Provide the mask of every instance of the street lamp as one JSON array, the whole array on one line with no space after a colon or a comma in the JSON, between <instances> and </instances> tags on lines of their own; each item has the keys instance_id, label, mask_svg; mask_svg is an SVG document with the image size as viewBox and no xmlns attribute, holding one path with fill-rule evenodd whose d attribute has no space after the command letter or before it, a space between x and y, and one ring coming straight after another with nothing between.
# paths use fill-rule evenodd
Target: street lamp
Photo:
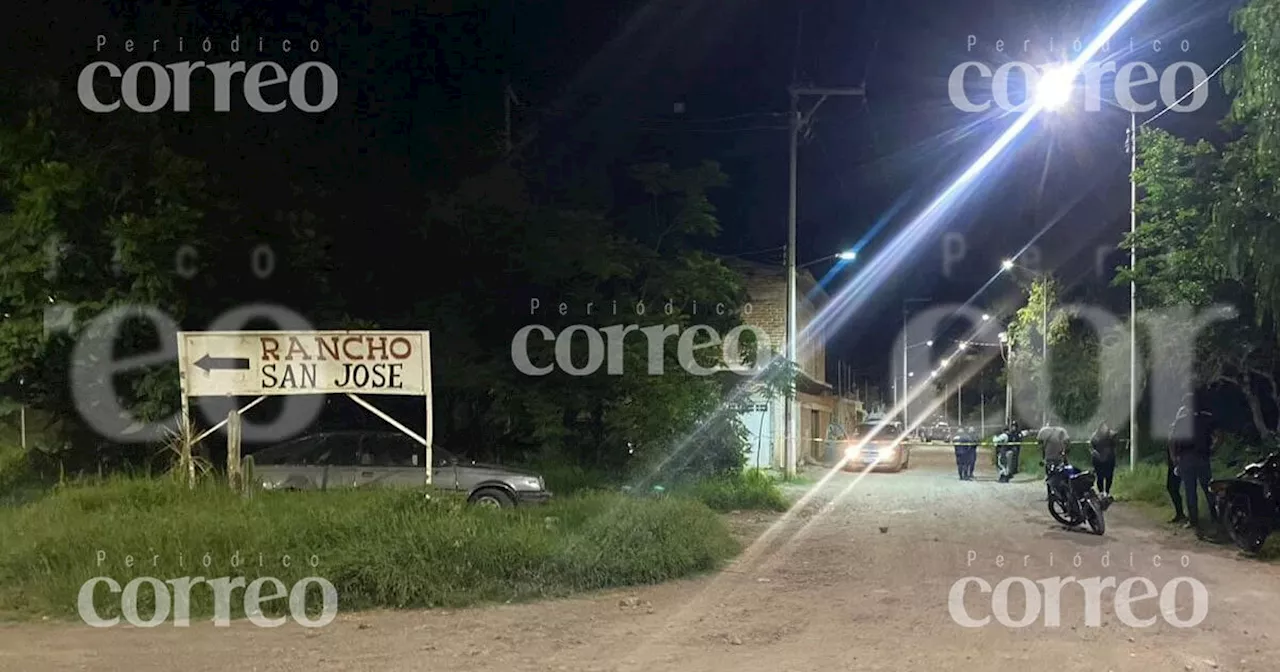
<instances>
[{"instance_id":1,"label":"street lamp","mask_svg":"<svg viewBox=\"0 0 1280 672\"><path fill-rule=\"evenodd\" d=\"M1129 388L1129 418L1130 466L1131 470L1136 468L1138 454L1137 405L1136 375L1137 371L1136 338L1136 279L1131 275L1136 266L1136 258L1137 194L1136 176L1137 164L1137 141L1138 127L1135 110L1130 110L1130 124L1126 136L1125 149L1130 158L1130 266L1131 272L1129 325L1130 329ZM1037 102L1048 111L1056 111L1062 108L1070 98L1075 78L1072 71L1060 66L1049 70L1040 79L1036 88Z\"/></svg>"},{"instance_id":2,"label":"street lamp","mask_svg":"<svg viewBox=\"0 0 1280 672\"><path fill-rule=\"evenodd\" d=\"M907 427L909 423L908 408L910 402L909 387L907 383L907 379L914 376L914 372L907 371L908 362L907 357L908 351L917 347L932 347L934 343L933 339L910 345L904 345L903 350L903 365L904 369L903 382L903 392L901 402L903 409L903 428ZM904 339L906 334L904 329Z\"/></svg>"},{"instance_id":3,"label":"street lamp","mask_svg":"<svg viewBox=\"0 0 1280 672\"><path fill-rule=\"evenodd\" d=\"M1130 270L1131 274L1130 291L1130 313L1129 412L1130 470L1136 469L1138 453L1137 430L1137 402L1136 379L1137 364L1136 355L1136 280L1133 274L1136 267L1137 188L1136 184L1137 152L1136 142L1138 126L1136 120L1136 112L1131 111L1131 121L1126 148L1130 156Z\"/></svg>"},{"instance_id":4,"label":"street lamp","mask_svg":"<svg viewBox=\"0 0 1280 672\"><path fill-rule=\"evenodd\" d=\"M797 313L796 277L797 273L796 249L797 245L797 200L798 148L800 132L811 120L817 105L804 114L800 113L799 105L801 96L820 96L818 104L832 96L848 96L859 97L865 95L862 87L830 88L800 87L793 84L788 90L790 99L789 120L789 174L788 235L786 250L787 283L786 338L786 358L789 363L796 363ZM798 415L795 411L796 393L793 384L785 399L785 473L788 479L796 475Z\"/></svg>"},{"instance_id":5,"label":"street lamp","mask_svg":"<svg viewBox=\"0 0 1280 672\"><path fill-rule=\"evenodd\" d=\"M1008 368L1008 364L1011 358L1011 351L1006 355L1006 348L1012 349L1009 340L1009 335L1005 330L998 334L1001 355L1006 365L1005 370L1006 385L1005 414L1005 426L1009 427L1011 419L1011 376Z\"/></svg>"},{"instance_id":6,"label":"street lamp","mask_svg":"<svg viewBox=\"0 0 1280 672\"><path fill-rule=\"evenodd\" d=\"M1046 70L1036 85L1036 101L1043 108L1050 111L1056 111L1061 109L1070 101L1074 85L1075 73L1068 66L1056 66Z\"/></svg>"},{"instance_id":7,"label":"street lamp","mask_svg":"<svg viewBox=\"0 0 1280 672\"><path fill-rule=\"evenodd\" d=\"M931 298L908 298L903 301L903 326L902 335L903 343L902 352L903 380L902 411L904 428L909 425L908 409L909 403L909 398L906 393L907 389L908 350L922 345L932 347L933 339L913 345L907 345L908 327L909 304L929 302Z\"/></svg>"},{"instance_id":8,"label":"street lamp","mask_svg":"<svg viewBox=\"0 0 1280 672\"><path fill-rule=\"evenodd\" d=\"M856 251L848 250L823 257L800 264L795 268L802 269L820 263L832 260L848 261L852 261L856 259L857 255Z\"/></svg>"}]
</instances>

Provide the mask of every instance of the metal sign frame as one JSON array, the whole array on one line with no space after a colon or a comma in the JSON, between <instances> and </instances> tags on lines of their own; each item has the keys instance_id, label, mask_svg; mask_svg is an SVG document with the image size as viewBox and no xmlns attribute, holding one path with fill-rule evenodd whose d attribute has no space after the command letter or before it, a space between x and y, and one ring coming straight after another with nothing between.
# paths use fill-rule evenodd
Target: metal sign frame
<instances>
[{"instance_id":1,"label":"metal sign frame","mask_svg":"<svg viewBox=\"0 0 1280 672\"><path fill-rule=\"evenodd\" d=\"M422 394L414 393L394 396L424 396L425 413L425 433L421 436L354 392L343 393L349 398L402 433L413 439L425 447L425 485L432 486L433 454L432 446L434 425L433 418L433 392L431 384L431 359L430 336L428 331L360 330L278 331L177 331L177 348L181 397L182 423L190 422L190 400L193 396L188 393L188 380L187 337L191 335L240 337L259 335L270 335L278 338L299 335L364 335L417 334L421 336L423 348L422 359ZM229 417L217 423L190 440L193 446L228 424ZM236 411L236 415L241 415L271 396L292 396L288 394L278 394L264 393ZM193 395L204 397L218 395ZM326 396L330 393L317 393Z\"/></svg>"}]
</instances>

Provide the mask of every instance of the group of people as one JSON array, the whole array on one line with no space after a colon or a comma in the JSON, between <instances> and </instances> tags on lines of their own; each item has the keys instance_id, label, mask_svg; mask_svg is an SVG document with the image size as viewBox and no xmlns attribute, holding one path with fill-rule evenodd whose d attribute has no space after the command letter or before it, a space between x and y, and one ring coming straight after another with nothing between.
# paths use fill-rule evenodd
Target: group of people
<instances>
[{"instance_id":1,"label":"group of people","mask_svg":"<svg viewBox=\"0 0 1280 672\"><path fill-rule=\"evenodd\" d=\"M1099 492L1102 497L1109 498L1116 468L1116 435L1104 421L1097 429L1090 440L1091 455ZM1017 471L1021 443L1031 432L1020 428L1014 420L1005 431L993 439L996 447L1000 482L1009 482ZM1070 441L1068 433L1065 428L1058 426L1046 426L1037 432L1035 439L1042 448L1046 475L1067 464ZM959 444L957 444L957 456L959 460Z\"/></svg>"},{"instance_id":2,"label":"group of people","mask_svg":"<svg viewBox=\"0 0 1280 672\"><path fill-rule=\"evenodd\" d=\"M1212 477L1210 462L1215 440L1214 416L1197 404L1195 394L1189 393L1184 396L1170 431L1171 439L1168 444L1166 486L1175 514L1171 522L1181 523L1201 534L1202 530L1199 514L1199 494L1204 492L1210 520L1216 521L1218 517L1208 488ZM1090 438L1090 451L1098 492L1105 499L1110 499L1117 463L1117 436L1107 423L1103 421ZM1000 482L1009 482L1017 472L1021 443L1031 435L1031 430L1022 430L1015 420L1000 434L994 437ZM1043 452L1046 476L1067 465L1070 440L1066 429L1058 426L1045 426L1034 435ZM973 480L979 440L972 426L962 430L955 440L956 463L960 480Z\"/></svg>"},{"instance_id":3,"label":"group of people","mask_svg":"<svg viewBox=\"0 0 1280 672\"><path fill-rule=\"evenodd\" d=\"M1020 445L1024 432L1015 420L1000 434L992 439L997 452L998 482L1005 483L1010 481L1017 470L1020 453Z\"/></svg>"},{"instance_id":4,"label":"group of people","mask_svg":"<svg viewBox=\"0 0 1280 672\"><path fill-rule=\"evenodd\" d=\"M959 479L963 481L972 481L974 477L980 439L977 433L973 427L968 427L961 430L954 440L956 461Z\"/></svg>"}]
</instances>

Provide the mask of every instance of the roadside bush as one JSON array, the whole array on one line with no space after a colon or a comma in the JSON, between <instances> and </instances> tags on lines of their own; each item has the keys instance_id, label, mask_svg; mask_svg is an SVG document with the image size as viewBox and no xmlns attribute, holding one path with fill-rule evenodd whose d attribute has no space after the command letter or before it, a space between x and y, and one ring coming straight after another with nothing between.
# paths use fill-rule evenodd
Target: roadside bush
<instances>
[{"instance_id":1,"label":"roadside bush","mask_svg":"<svg viewBox=\"0 0 1280 672\"><path fill-rule=\"evenodd\" d=\"M1126 464L1120 464L1117 468L1113 495L1117 501L1152 504L1157 505L1169 505L1169 499L1166 487L1167 468L1164 461L1145 460L1138 463L1135 470L1128 469Z\"/></svg>"},{"instance_id":2,"label":"roadside bush","mask_svg":"<svg viewBox=\"0 0 1280 672\"><path fill-rule=\"evenodd\" d=\"M345 491L257 494L250 499L211 485L189 490L166 479L117 478L97 485L62 487L40 501L0 511L0 614L75 618L78 592L87 579L107 575L122 584L144 575L165 580L181 577L276 577L288 586L307 576L323 577L337 588L341 612L369 608L455 607L481 602L519 600L671 579L714 569L738 550L724 522L703 503L681 498L642 499L611 493L564 498L546 506L500 512L467 506L458 498L437 496L428 501L421 491ZM213 614L212 591L205 585L191 590L192 617ZM122 598L98 585L96 604L102 618L119 615ZM155 596L145 586L138 597L143 619L152 613ZM284 615L287 600L264 603L266 615ZM314 587L308 594L308 611L318 614L320 597ZM233 616L243 615L243 590L232 598Z\"/></svg>"},{"instance_id":3,"label":"roadside bush","mask_svg":"<svg viewBox=\"0 0 1280 672\"><path fill-rule=\"evenodd\" d=\"M530 469L543 476L548 490L558 496L567 496L586 491L610 489L618 484L618 478L603 471L586 468L580 466L558 462L544 462L528 466Z\"/></svg>"},{"instance_id":4,"label":"roadside bush","mask_svg":"<svg viewBox=\"0 0 1280 672\"><path fill-rule=\"evenodd\" d=\"M698 499L715 511L754 510L787 511L789 504L781 492L774 478L761 470L748 470L739 473L724 475L699 481L683 488L678 488L677 492Z\"/></svg>"}]
</instances>

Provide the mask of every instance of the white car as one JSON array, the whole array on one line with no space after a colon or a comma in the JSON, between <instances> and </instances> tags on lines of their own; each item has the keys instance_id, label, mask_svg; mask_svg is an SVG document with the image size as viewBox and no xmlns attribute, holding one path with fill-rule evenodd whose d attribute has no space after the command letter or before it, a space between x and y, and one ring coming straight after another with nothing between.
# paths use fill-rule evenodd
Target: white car
<instances>
[{"instance_id":1,"label":"white car","mask_svg":"<svg viewBox=\"0 0 1280 672\"><path fill-rule=\"evenodd\" d=\"M910 444L903 441L901 424L889 423L881 427L879 422L859 425L846 443L844 456L843 469L851 471L873 470L900 471L908 469L910 456Z\"/></svg>"}]
</instances>

